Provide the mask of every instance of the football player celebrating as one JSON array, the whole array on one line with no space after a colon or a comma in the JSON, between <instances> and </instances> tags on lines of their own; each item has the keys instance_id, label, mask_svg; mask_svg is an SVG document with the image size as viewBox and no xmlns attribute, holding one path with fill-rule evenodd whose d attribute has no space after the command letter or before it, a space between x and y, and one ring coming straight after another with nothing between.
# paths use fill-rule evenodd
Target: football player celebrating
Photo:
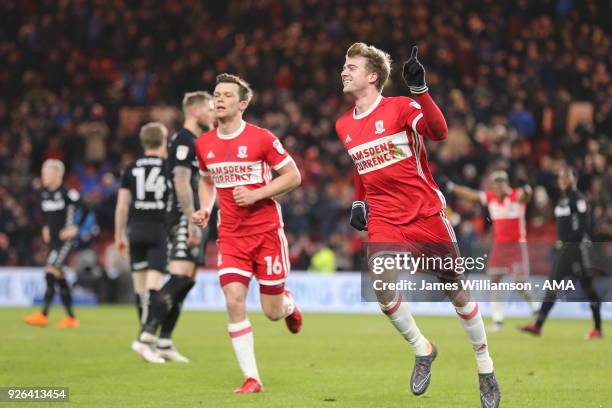
<instances>
[{"instance_id":1,"label":"football player celebrating","mask_svg":"<svg viewBox=\"0 0 612 408\"><path fill-rule=\"evenodd\" d=\"M213 95L218 128L207 133L197 140L196 149L201 175L199 189L201 207L191 218L201 227L207 226L217 190L220 201L218 236L218 270L220 281L225 297L229 322L228 330L237 359L245 378L243 385L233 392L240 394L253 393L263 391L263 385L256 365L252 327L246 315L246 296L250 280L254 277L259 281L262 309L270 320L284 319L291 333L298 333L302 324L302 316L291 295L283 286L289 271L288 247L284 232L280 206L274 198L295 189L301 182L301 177L294 161L284 149L280 141L269 131L245 122L242 116L250 101L252 92L248 83L234 75L222 74L217 77L217 83ZM280 175L273 179L271 169Z\"/></svg>"},{"instance_id":2,"label":"football player celebrating","mask_svg":"<svg viewBox=\"0 0 612 408\"><path fill-rule=\"evenodd\" d=\"M457 185L450 181L446 181L446 190L460 198L487 206L493 225L493 242L490 252L487 265L487 272L491 277L491 282L499 283L506 274L510 275L515 282L525 282L529 276L530 272L527 246L525 212L526 206L532 195L532 189L527 183L518 188L510 187L508 174L504 171L498 170L490 174L491 189L484 191L475 190L465 186ZM493 290L490 295L493 324L490 328L491 331L500 331L503 327L504 316L501 301ZM520 292L534 314L537 310L537 306L529 290L521 290Z\"/></svg>"},{"instance_id":3,"label":"football player celebrating","mask_svg":"<svg viewBox=\"0 0 612 408\"><path fill-rule=\"evenodd\" d=\"M368 230L369 243L418 243L429 244L433 247L445 246L452 256L458 256L455 234L444 212L445 201L429 170L423 139L442 140L447 137L447 125L441 112L429 94L425 79L425 69L417 58L417 47L413 47L410 58L404 64L403 77L414 98L402 97L382 97L382 90L390 74L390 56L383 51L363 43L355 43L348 49L341 75L344 93L355 98L355 106L336 121L336 133L354 162L356 199L352 207L350 224L358 230ZM479 376L481 405L487 408L498 407L500 399L500 393L489 354L483 321L479 308L467 291L460 289L448 293L463 327L474 349ZM411 380L411 390L416 395L422 395L429 385L431 377L430 368L437 354L435 346L422 335L400 293L377 292L377 296L382 310L388 316L395 327L413 348L416 358ZM452 272L442 279L457 279L457 275Z\"/></svg>"}]
</instances>

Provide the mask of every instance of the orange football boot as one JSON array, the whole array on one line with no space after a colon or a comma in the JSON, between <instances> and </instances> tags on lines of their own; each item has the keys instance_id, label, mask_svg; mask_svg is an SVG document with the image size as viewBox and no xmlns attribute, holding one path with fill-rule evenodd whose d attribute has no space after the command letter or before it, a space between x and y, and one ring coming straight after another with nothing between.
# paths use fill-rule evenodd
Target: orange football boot
<instances>
[{"instance_id":1,"label":"orange football boot","mask_svg":"<svg viewBox=\"0 0 612 408\"><path fill-rule=\"evenodd\" d=\"M72 328L77 328L80 326L80 322L74 317L67 316L60 322L56 324L57 328L63 329Z\"/></svg>"}]
</instances>

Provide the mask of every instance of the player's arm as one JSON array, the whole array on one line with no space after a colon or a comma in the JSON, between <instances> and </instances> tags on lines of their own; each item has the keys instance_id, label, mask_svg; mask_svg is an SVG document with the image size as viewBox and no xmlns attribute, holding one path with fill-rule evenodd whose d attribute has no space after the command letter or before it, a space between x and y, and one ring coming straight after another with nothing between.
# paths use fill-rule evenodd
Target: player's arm
<instances>
[{"instance_id":1,"label":"player's arm","mask_svg":"<svg viewBox=\"0 0 612 408\"><path fill-rule=\"evenodd\" d=\"M176 195L183 213L187 219L190 219L194 211L194 196L190 181L192 172L191 169L183 166L178 165L173 168L173 178Z\"/></svg>"},{"instance_id":2,"label":"player's arm","mask_svg":"<svg viewBox=\"0 0 612 408\"><path fill-rule=\"evenodd\" d=\"M577 194L570 198L570 208L573 218L575 214L577 223L572 222L571 242L579 242L589 235L590 229L590 217L588 205L585 199L582 195Z\"/></svg>"},{"instance_id":3,"label":"player's arm","mask_svg":"<svg viewBox=\"0 0 612 408\"><path fill-rule=\"evenodd\" d=\"M216 198L216 189L210 175L201 175L199 180L198 193L200 204L200 209L194 212L191 218L191 221L200 228L206 227L209 221L210 217Z\"/></svg>"},{"instance_id":4,"label":"player's arm","mask_svg":"<svg viewBox=\"0 0 612 408\"><path fill-rule=\"evenodd\" d=\"M253 204L258 201L282 195L298 187L301 183L301 175L294 161L291 159L282 167L276 169L279 175L268 184L259 188L251 190L244 186L240 186L233 189L233 196L238 206L248 206Z\"/></svg>"},{"instance_id":5,"label":"player's arm","mask_svg":"<svg viewBox=\"0 0 612 408\"><path fill-rule=\"evenodd\" d=\"M532 199L533 195L533 190L530 185L525 182L524 182L520 188L519 196L519 200L524 203L527 203Z\"/></svg>"},{"instance_id":6,"label":"player's arm","mask_svg":"<svg viewBox=\"0 0 612 408\"><path fill-rule=\"evenodd\" d=\"M464 186L458 185L450 181L446 181L446 189L449 193L453 193L459 198L476 203L483 203L483 198L484 192L477 190Z\"/></svg>"},{"instance_id":7,"label":"player's arm","mask_svg":"<svg viewBox=\"0 0 612 408\"><path fill-rule=\"evenodd\" d=\"M126 230L129 208L131 201L131 194L129 189L125 188L119 188L118 193L117 202L115 212L115 245L119 253L125 254L127 250L127 243L125 230Z\"/></svg>"},{"instance_id":8,"label":"player's arm","mask_svg":"<svg viewBox=\"0 0 612 408\"><path fill-rule=\"evenodd\" d=\"M78 233L80 228L84 223L89 212L89 210L81 198L77 190L71 188L66 194L65 200L67 201L66 212L66 223L64 228L59 232L59 236L62 241L65 241L74 238ZM80 218L77 224L75 221L77 210L80 210Z\"/></svg>"},{"instance_id":9,"label":"player's arm","mask_svg":"<svg viewBox=\"0 0 612 408\"><path fill-rule=\"evenodd\" d=\"M367 215L368 209L365 200L365 190L361 179L356 169L353 169L354 185L354 200L352 204L350 218L349 222L352 227L359 231L367 230Z\"/></svg>"},{"instance_id":10,"label":"player's arm","mask_svg":"<svg viewBox=\"0 0 612 408\"><path fill-rule=\"evenodd\" d=\"M48 225L44 225L42 229L42 234L43 242L47 244L50 242L50 232L49 227Z\"/></svg>"},{"instance_id":11,"label":"player's arm","mask_svg":"<svg viewBox=\"0 0 612 408\"><path fill-rule=\"evenodd\" d=\"M425 79L425 70L423 66L417 59L418 48L413 46L410 58L404 63L403 72L403 77L415 100L419 103L423 115L413 126L418 133L426 136L433 140L444 140L448 135L448 128L444 117L441 111L429 94Z\"/></svg>"}]
</instances>

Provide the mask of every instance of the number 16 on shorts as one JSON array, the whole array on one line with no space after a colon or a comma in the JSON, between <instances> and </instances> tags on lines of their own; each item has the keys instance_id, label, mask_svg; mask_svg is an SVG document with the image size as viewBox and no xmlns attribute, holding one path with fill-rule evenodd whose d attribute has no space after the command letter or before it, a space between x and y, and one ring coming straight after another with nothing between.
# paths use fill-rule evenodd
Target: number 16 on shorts
<instances>
[{"instance_id":1,"label":"number 16 on shorts","mask_svg":"<svg viewBox=\"0 0 612 408\"><path fill-rule=\"evenodd\" d=\"M266 272L268 276L277 275L281 275L283 272L283 268L278 256L274 257L274 261L272 260L272 256L265 256L264 259L267 265L267 272Z\"/></svg>"}]
</instances>

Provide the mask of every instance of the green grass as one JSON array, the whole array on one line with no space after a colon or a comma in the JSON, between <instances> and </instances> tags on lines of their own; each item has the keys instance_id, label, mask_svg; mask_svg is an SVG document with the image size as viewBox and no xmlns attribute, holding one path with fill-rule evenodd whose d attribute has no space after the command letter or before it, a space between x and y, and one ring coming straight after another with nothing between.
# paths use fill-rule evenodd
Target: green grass
<instances>
[{"instance_id":1,"label":"green grass","mask_svg":"<svg viewBox=\"0 0 612 408\"><path fill-rule=\"evenodd\" d=\"M479 407L477 378L473 354L455 317L416 317L421 329L439 347L439 355L434 365L432 383L426 395L417 398L411 395L407 385L414 360L410 348L395 332L384 316L308 314L300 335L289 335L283 322L271 323L258 313L249 315L254 328L257 357L266 392L257 395L235 396L231 392L242 380L227 334L224 313L184 312L174 339L181 351L192 360L189 364L148 365L130 350L130 344L136 333L135 311L128 307L98 307L77 310L83 327L73 331L25 326L20 320L30 309L0 309L0 386L54 386L70 388L70 406L87 407L426 407ZM509 320L505 332L489 334L489 342L503 396L502 407L612 407L612 390L610 376L612 349L608 339L588 342L581 339L591 324L586 321L550 320L542 338L533 338L514 331L517 320ZM57 404L19 403L18 407L57 407ZM51 315L53 321L59 320L64 313L56 306ZM11 405L0 402L0 408Z\"/></svg>"}]
</instances>

